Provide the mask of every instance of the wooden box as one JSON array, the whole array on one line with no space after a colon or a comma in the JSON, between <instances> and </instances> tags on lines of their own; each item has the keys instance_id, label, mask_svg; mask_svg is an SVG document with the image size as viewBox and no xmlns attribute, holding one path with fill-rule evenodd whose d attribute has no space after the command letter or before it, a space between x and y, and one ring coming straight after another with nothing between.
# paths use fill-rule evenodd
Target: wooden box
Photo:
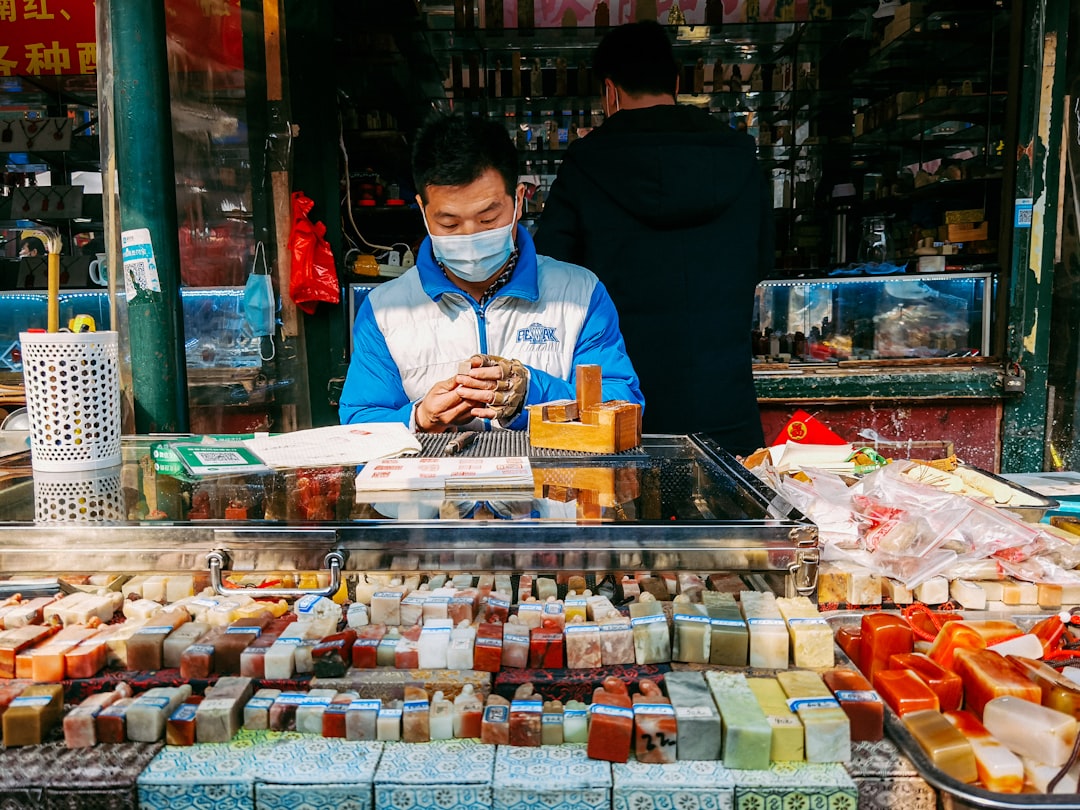
<instances>
[{"instance_id":1,"label":"wooden box","mask_svg":"<svg viewBox=\"0 0 1080 810\"><path fill-rule=\"evenodd\" d=\"M636 404L615 400L594 405L581 410L581 422L545 422L542 417L542 405L529 405L529 420L530 442L532 446L553 449L561 449L592 453L616 453L636 447L641 444L641 408Z\"/></svg>"},{"instance_id":2,"label":"wooden box","mask_svg":"<svg viewBox=\"0 0 1080 810\"><path fill-rule=\"evenodd\" d=\"M948 233L948 241L953 242L959 242L982 241L988 239L988 223L984 221L980 223L969 223L951 224L947 225Z\"/></svg>"}]
</instances>

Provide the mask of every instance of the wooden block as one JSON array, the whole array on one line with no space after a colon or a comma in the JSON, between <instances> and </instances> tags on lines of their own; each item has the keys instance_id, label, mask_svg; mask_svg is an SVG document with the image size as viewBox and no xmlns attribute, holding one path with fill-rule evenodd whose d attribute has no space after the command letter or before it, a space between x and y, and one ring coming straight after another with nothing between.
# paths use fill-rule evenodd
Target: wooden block
<instances>
[{"instance_id":1,"label":"wooden block","mask_svg":"<svg viewBox=\"0 0 1080 810\"><path fill-rule=\"evenodd\" d=\"M540 488L539 492L534 492L537 496L559 503L567 503L576 499L576 490L561 485L549 484L545 484Z\"/></svg>"},{"instance_id":2,"label":"wooden block","mask_svg":"<svg viewBox=\"0 0 1080 810\"><path fill-rule=\"evenodd\" d=\"M984 221L980 223L967 223L951 224L947 225L948 237L948 241L953 242L959 242L982 241L988 239L988 223Z\"/></svg>"},{"instance_id":3,"label":"wooden block","mask_svg":"<svg viewBox=\"0 0 1080 810\"><path fill-rule=\"evenodd\" d=\"M579 408L583 411L602 402L602 371L600 365L580 365L576 367L576 397Z\"/></svg>"},{"instance_id":4,"label":"wooden block","mask_svg":"<svg viewBox=\"0 0 1080 810\"><path fill-rule=\"evenodd\" d=\"M985 209L959 209L955 210L950 210L945 212L945 225L963 224L965 223L972 224L976 224L985 220Z\"/></svg>"},{"instance_id":5,"label":"wooden block","mask_svg":"<svg viewBox=\"0 0 1080 810\"><path fill-rule=\"evenodd\" d=\"M535 496L549 497L548 492L562 496L568 492L579 500L589 499L602 506L609 507L629 502L640 494L640 478L638 470L630 468L608 468L572 467L568 468L533 468ZM564 497L552 497L553 500L564 501Z\"/></svg>"},{"instance_id":6,"label":"wooden block","mask_svg":"<svg viewBox=\"0 0 1080 810\"><path fill-rule=\"evenodd\" d=\"M588 410L583 409L582 422L545 422L542 417L542 405L529 405L529 419L530 441L532 446L595 453L611 453L623 451L640 445L641 436L640 427L641 407L630 402L606 403Z\"/></svg>"},{"instance_id":7,"label":"wooden block","mask_svg":"<svg viewBox=\"0 0 1080 810\"><path fill-rule=\"evenodd\" d=\"M542 417L544 421L555 422L568 422L578 420L580 412L578 404L575 400L566 399L549 402L542 405Z\"/></svg>"},{"instance_id":8,"label":"wooden block","mask_svg":"<svg viewBox=\"0 0 1080 810\"><path fill-rule=\"evenodd\" d=\"M908 27L912 24L921 20L924 16L925 3L917 0L896 7L894 21L901 23Z\"/></svg>"}]
</instances>

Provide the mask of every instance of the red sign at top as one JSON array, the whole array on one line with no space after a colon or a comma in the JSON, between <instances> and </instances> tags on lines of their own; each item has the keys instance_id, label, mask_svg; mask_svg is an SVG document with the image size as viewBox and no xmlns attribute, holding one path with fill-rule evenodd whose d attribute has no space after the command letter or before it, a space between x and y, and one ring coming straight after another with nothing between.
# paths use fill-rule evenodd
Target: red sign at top
<instances>
[{"instance_id":1,"label":"red sign at top","mask_svg":"<svg viewBox=\"0 0 1080 810\"><path fill-rule=\"evenodd\" d=\"M29 76L96 73L97 54L94 0L0 0L0 76Z\"/></svg>"}]
</instances>

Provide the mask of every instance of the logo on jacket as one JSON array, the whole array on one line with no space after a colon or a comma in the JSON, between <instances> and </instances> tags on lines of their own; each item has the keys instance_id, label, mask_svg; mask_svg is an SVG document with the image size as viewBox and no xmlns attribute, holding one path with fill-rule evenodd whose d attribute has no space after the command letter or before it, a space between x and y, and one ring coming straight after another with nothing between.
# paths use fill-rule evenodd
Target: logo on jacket
<instances>
[{"instance_id":1,"label":"logo on jacket","mask_svg":"<svg viewBox=\"0 0 1080 810\"><path fill-rule=\"evenodd\" d=\"M549 327L539 323L532 323L528 327L517 330L517 342L523 342L535 345L541 345L549 343L558 343L559 341L555 334L555 327Z\"/></svg>"}]
</instances>

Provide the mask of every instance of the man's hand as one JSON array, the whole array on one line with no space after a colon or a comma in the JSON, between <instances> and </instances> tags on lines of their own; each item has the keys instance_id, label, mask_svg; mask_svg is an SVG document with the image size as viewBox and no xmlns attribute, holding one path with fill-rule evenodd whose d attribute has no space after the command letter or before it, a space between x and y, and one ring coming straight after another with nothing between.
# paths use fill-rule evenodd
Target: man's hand
<instances>
[{"instance_id":1,"label":"man's hand","mask_svg":"<svg viewBox=\"0 0 1080 810\"><path fill-rule=\"evenodd\" d=\"M475 403L462 397L459 391L458 377L436 382L416 407L415 421L418 430L422 432L441 433L456 425L467 423L474 418L473 410Z\"/></svg>"},{"instance_id":2,"label":"man's hand","mask_svg":"<svg viewBox=\"0 0 1080 810\"><path fill-rule=\"evenodd\" d=\"M496 419L504 423L510 422L519 412L523 404L528 385L528 370L518 361L491 355L475 355L459 366L459 373L454 379L457 384L457 392L471 407L471 416L479 418Z\"/></svg>"}]
</instances>

